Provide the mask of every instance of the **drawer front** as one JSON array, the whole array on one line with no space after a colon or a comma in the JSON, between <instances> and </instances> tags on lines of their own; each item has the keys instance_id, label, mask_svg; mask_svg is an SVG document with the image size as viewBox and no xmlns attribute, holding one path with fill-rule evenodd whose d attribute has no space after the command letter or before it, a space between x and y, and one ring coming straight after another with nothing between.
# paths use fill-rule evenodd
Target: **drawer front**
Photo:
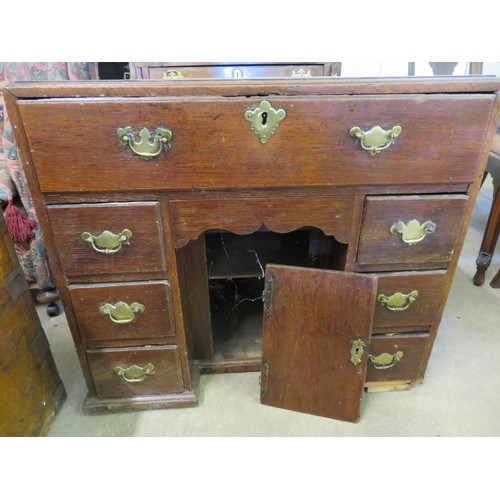
<instances>
[{"instance_id":1,"label":"drawer front","mask_svg":"<svg viewBox=\"0 0 500 500\"><path fill-rule=\"evenodd\" d=\"M119 342L136 343L140 339L145 343L164 343L175 335L171 298L170 284L166 281L156 282L120 283L115 284L70 286L69 290L80 331L87 345L100 347L112 342Z\"/></svg>"},{"instance_id":2,"label":"drawer front","mask_svg":"<svg viewBox=\"0 0 500 500\"><path fill-rule=\"evenodd\" d=\"M272 77L292 77L304 74L308 76L324 76L324 65L272 65L249 65L187 66L149 67L149 79L188 78L249 78Z\"/></svg>"},{"instance_id":3,"label":"drawer front","mask_svg":"<svg viewBox=\"0 0 500 500\"><path fill-rule=\"evenodd\" d=\"M97 396L101 398L114 398L140 396L182 392L184 390L178 350L177 346L167 346L159 348L104 349L86 352L88 358Z\"/></svg>"},{"instance_id":4,"label":"drawer front","mask_svg":"<svg viewBox=\"0 0 500 500\"><path fill-rule=\"evenodd\" d=\"M375 308L373 328L375 332L379 329L395 331L404 327L421 326L428 327L438 322L444 290L448 280L447 272L443 271L435 272L403 273L378 274L378 281L377 300Z\"/></svg>"},{"instance_id":5,"label":"drawer front","mask_svg":"<svg viewBox=\"0 0 500 500\"><path fill-rule=\"evenodd\" d=\"M405 334L390 336L375 336L371 337L370 355L366 377L366 382L401 381L415 381L420 375L420 370L424 357L427 344L430 340L429 334L424 333L416 334Z\"/></svg>"},{"instance_id":6,"label":"drawer front","mask_svg":"<svg viewBox=\"0 0 500 500\"><path fill-rule=\"evenodd\" d=\"M257 108L266 98L212 98L72 99L20 101L19 105L37 175L43 192L116 191L201 188L205 189L287 187L296 186L383 185L442 184L472 182L475 178L493 100L491 96L427 96L291 97L270 97L266 99L275 110L284 110L286 114L266 143L262 144L245 117L246 112ZM402 133L386 149L372 155L360 146L360 140L349 134L356 127L365 132L377 126L389 130L397 125L402 126ZM159 155L146 161L140 156L146 149L146 139L139 136L141 130L155 132L159 126L171 131L151 149ZM121 142L117 130L130 126L135 132L132 141ZM273 113L269 109L265 125L271 127Z\"/></svg>"},{"instance_id":7,"label":"drawer front","mask_svg":"<svg viewBox=\"0 0 500 500\"><path fill-rule=\"evenodd\" d=\"M381 269L411 269L413 264L423 268L445 267L452 258L463 223L468 197L464 195L431 195L427 196L388 196L370 197L366 199L357 257L358 264L377 266Z\"/></svg>"},{"instance_id":8,"label":"drawer front","mask_svg":"<svg viewBox=\"0 0 500 500\"><path fill-rule=\"evenodd\" d=\"M113 274L123 274L162 271L166 269L163 242L162 227L158 203L118 203L48 206L48 213L56 245L64 272L69 277L86 275ZM104 242L98 238L107 230L115 235Z\"/></svg>"}]
</instances>

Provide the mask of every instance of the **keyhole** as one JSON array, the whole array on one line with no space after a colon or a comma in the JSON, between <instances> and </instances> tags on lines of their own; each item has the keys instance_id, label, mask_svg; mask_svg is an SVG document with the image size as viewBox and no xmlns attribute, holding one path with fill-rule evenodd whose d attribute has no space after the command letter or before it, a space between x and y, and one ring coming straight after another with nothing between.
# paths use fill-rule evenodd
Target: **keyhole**
<instances>
[{"instance_id":1,"label":"keyhole","mask_svg":"<svg viewBox=\"0 0 500 500\"><path fill-rule=\"evenodd\" d=\"M263 112L261 115L262 119L262 125L264 128L267 124L267 120L268 116L267 112Z\"/></svg>"}]
</instances>

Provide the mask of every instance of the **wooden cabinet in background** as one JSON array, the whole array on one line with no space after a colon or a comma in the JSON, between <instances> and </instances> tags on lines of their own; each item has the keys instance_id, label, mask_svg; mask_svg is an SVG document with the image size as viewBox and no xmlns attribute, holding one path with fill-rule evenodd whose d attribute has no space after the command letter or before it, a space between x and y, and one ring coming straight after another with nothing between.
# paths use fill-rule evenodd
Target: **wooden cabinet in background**
<instances>
[{"instance_id":1,"label":"wooden cabinet in background","mask_svg":"<svg viewBox=\"0 0 500 500\"><path fill-rule=\"evenodd\" d=\"M260 370L262 403L350 421L358 421L362 392L408 388L423 381L497 122L499 79L481 77L414 79L271 78L218 80L190 78L160 79L169 68L188 76L213 76L211 65L147 66L149 81L19 84L6 89L6 100L61 295L88 388L84 411L94 413L197 405L199 374ZM314 64L309 69L325 74L325 66ZM282 64L279 70L297 70Z\"/></svg>"},{"instance_id":2,"label":"wooden cabinet in background","mask_svg":"<svg viewBox=\"0 0 500 500\"><path fill-rule=\"evenodd\" d=\"M237 79L286 77L291 78L302 78L324 76L341 76L341 62L268 63L259 63L237 62L230 63L214 62L193 63L153 62L129 62L130 79L156 79L211 78L233 78Z\"/></svg>"}]
</instances>

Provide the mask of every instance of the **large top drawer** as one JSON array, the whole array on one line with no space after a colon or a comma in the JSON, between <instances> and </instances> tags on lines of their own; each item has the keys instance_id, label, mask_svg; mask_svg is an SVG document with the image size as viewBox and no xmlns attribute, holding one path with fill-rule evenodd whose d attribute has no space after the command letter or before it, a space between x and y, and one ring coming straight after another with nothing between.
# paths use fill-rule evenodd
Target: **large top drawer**
<instances>
[{"instance_id":1,"label":"large top drawer","mask_svg":"<svg viewBox=\"0 0 500 500\"><path fill-rule=\"evenodd\" d=\"M438 95L335 96L272 96L244 98L199 97L42 99L19 101L19 107L38 179L43 192L148 190L155 189L202 189L284 187L303 186L443 184L474 181L494 98L487 94ZM139 141L142 128L154 132L159 126L171 131L170 148L152 159L144 160L121 142L116 130L127 127L135 131L134 140ZM264 101L286 114L269 140L264 145L252 130L244 114L258 107ZM370 154L350 132L355 126L365 133L378 126L386 130L400 125L401 133L390 146L376 154ZM264 119L271 126L271 110Z\"/></svg>"}]
</instances>

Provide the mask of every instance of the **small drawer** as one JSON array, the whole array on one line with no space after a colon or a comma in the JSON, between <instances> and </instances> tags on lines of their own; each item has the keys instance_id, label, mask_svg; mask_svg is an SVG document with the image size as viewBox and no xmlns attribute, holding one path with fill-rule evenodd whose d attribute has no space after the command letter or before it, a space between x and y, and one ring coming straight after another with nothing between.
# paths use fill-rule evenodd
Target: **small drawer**
<instances>
[{"instance_id":1,"label":"small drawer","mask_svg":"<svg viewBox=\"0 0 500 500\"><path fill-rule=\"evenodd\" d=\"M357 264L392 270L445 268L453 256L463 223L468 200L467 195L428 195L424 196L370 196L366 199L357 256Z\"/></svg>"},{"instance_id":2,"label":"small drawer","mask_svg":"<svg viewBox=\"0 0 500 500\"><path fill-rule=\"evenodd\" d=\"M175 335L170 286L167 280L157 282L145 282L70 286L69 290L75 314L81 335L88 346L101 347L111 343L136 344L140 338L143 344L164 343Z\"/></svg>"},{"instance_id":3,"label":"small drawer","mask_svg":"<svg viewBox=\"0 0 500 500\"><path fill-rule=\"evenodd\" d=\"M403 334L391 336L387 335L377 335L372 337L369 352L368 365L366 377L366 382L403 381L414 382L419 378L427 344L430 340L429 334L425 333L413 333L411 334Z\"/></svg>"},{"instance_id":4,"label":"small drawer","mask_svg":"<svg viewBox=\"0 0 500 500\"><path fill-rule=\"evenodd\" d=\"M177 346L165 346L163 347L151 347L116 349L106 349L87 351L88 358L97 396L101 398L115 398L176 393L184 391L178 348Z\"/></svg>"},{"instance_id":5,"label":"small drawer","mask_svg":"<svg viewBox=\"0 0 500 500\"><path fill-rule=\"evenodd\" d=\"M88 275L107 275L125 275L133 273L164 271L166 267L159 202L145 202L143 203L117 203L70 205L56 205L48 207L48 213L56 245L64 272L69 277Z\"/></svg>"},{"instance_id":6,"label":"small drawer","mask_svg":"<svg viewBox=\"0 0 500 500\"><path fill-rule=\"evenodd\" d=\"M418 326L427 327L438 322L443 295L448 279L446 271L436 271L432 272L419 272L378 274L378 285L373 326L373 331L397 331L402 328Z\"/></svg>"}]
</instances>

